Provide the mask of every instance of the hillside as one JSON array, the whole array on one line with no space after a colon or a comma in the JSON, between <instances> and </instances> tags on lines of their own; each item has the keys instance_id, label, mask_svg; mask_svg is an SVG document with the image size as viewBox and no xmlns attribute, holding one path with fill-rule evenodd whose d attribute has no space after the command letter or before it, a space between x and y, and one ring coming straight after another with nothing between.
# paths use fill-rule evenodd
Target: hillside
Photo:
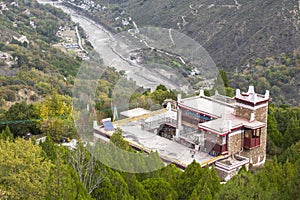
<instances>
[{"instance_id":1,"label":"hillside","mask_svg":"<svg viewBox=\"0 0 300 200\"><path fill-rule=\"evenodd\" d=\"M66 14L61 11L50 6L43 6L34 1L5 1L1 3L0 22L0 106L8 107L13 103L21 101L33 102L38 101L51 92L53 88L64 94L71 94L70 87L80 65L80 61L70 54L52 46L58 43L62 40L56 34L60 27L66 26L74 28L74 24Z\"/></svg>"},{"instance_id":2,"label":"hillside","mask_svg":"<svg viewBox=\"0 0 300 200\"><path fill-rule=\"evenodd\" d=\"M166 28L172 28L184 33L197 41L206 49L217 65L219 69L224 69L227 73L231 87L245 89L251 84L258 88L258 92L262 92L266 89L271 90L272 101L278 105L282 104L299 105L300 83L299 75L300 43L299 24L300 26L300 2L295 0L290 1L282 0L273 1L269 0L241 1L212 1L178 0L168 1L154 0L150 1L140 0L107 1L101 0L87 1L75 0L64 0L67 5L82 11L89 17L109 30L116 33L130 29L134 29L136 23L139 28L149 26L154 26Z\"/></svg>"},{"instance_id":3,"label":"hillside","mask_svg":"<svg viewBox=\"0 0 300 200\"><path fill-rule=\"evenodd\" d=\"M249 59L254 59L258 57L276 56L282 53L292 53L295 49L299 48L300 40L299 30L300 26L300 4L298 0L263 0L257 0L251 1L241 0L237 1L229 0L217 0L213 1L205 0L172 0L167 1L155 0L150 1L140 0L129 0L127 1L118 1L121 6L126 12L140 26L156 26L176 29L180 30L193 38L206 48L215 61L218 66L228 68L233 65L236 66L247 64Z\"/></svg>"}]
</instances>

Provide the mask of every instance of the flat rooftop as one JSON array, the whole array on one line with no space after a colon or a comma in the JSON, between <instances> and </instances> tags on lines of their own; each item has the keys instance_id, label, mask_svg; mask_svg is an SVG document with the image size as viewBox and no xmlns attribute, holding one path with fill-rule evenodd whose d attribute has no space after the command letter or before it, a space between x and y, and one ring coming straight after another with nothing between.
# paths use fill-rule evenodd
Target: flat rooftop
<instances>
[{"instance_id":1,"label":"flat rooftop","mask_svg":"<svg viewBox=\"0 0 300 200\"><path fill-rule=\"evenodd\" d=\"M185 98L187 99L182 99L179 103L179 105L193 110L203 112L201 113L206 114L213 117L218 118L222 117L228 110L232 112L234 111L234 106L231 104L225 103L211 97L201 96L194 96L196 97Z\"/></svg>"},{"instance_id":2,"label":"flat rooftop","mask_svg":"<svg viewBox=\"0 0 300 200\"><path fill-rule=\"evenodd\" d=\"M234 104L230 103L223 102L213 97L199 96L183 99L179 103L180 106L186 109L190 109L196 112L199 112L205 115L215 118L210 121L199 124L199 127L208 131L221 134L225 134L229 132L233 129L242 126L249 128L259 128L265 126L265 123L260 122L255 120L250 122L250 119L245 119L234 115Z\"/></svg>"},{"instance_id":3,"label":"flat rooftop","mask_svg":"<svg viewBox=\"0 0 300 200\"><path fill-rule=\"evenodd\" d=\"M165 158L169 158L169 160L179 161L185 165L189 164L195 159L199 163L203 163L215 157L203 152L196 151L193 159L191 149L174 141L159 136L147 131L142 130L138 123L137 124L133 123L134 124L122 126L120 127L123 131L123 135L127 141L130 141L138 144L144 147L151 149L152 151L156 151Z\"/></svg>"},{"instance_id":4,"label":"flat rooftop","mask_svg":"<svg viewBox=\"0 0 300 200\"><path fill-rule=\"evenodd\" d=\"M141 108L136 108L134 109L133 109L121 112L120 115L124 116L125 117L130 118L139 116L151 113L151 111Z\"/></svg>"},{"instance_id":5,"label":"flat rooftop","mask_svg":"<svg viewBox=\"0 0 300 200\"><path fill-rule=\"evenodd\" d=\"M114 126L122 129L124 138L132 145L141 147L141 149L149 151L156 151L159 153L160 157L171 162L179 163L185 166L189 165L194 160L203 166L216 160L220 159L220 157L215 157L203 152L197 151L193 151L192 149L185 146L174 141L157 135L151 132L142 129L142 124L146 121L151 121L155 119L161 119L167 116L173 118L177 116L177 112L173 111L168 111L165 109L161 109L163 110L156 111L146 114L146 115L118 121L114 122ZM94 129L102 131L100 132L105 132L104 128L97 127ZM108 132L107 134L112 134L112 132Z\"/></svg>"}]
</instances>

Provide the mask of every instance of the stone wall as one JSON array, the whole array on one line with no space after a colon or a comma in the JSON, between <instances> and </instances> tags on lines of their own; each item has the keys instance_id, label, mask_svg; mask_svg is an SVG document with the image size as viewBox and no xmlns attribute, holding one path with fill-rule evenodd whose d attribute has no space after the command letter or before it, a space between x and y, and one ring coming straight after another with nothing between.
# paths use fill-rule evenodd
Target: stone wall
<instances>
[{"instance_id":1,"label":"stone wall","mask_svg":"<svg viewBox=\"0 0 300 200\"><path fill-rule=\"evenodd\" d=\"M228 150L228 154L231 155L235 154L241 151L242 147L242 134L239 130L239 133L233 133L231 136L229 133L228 137L228 141L227 146Z\"/></svg>"},{"instance_id":2,"label":"stone wall","mask_svg":"<svg viewBox=\"0 0 300 200\"><path fill-rule=\"evenodd\" d=\"M235 115L239 117L243 117L242 118L250 120L251 114L253 111L253 110L241 107L242 106L236 106L235 111Z\"/></svg>"},{"instance_id":3,"label":"stone wall","mask_svg":"<svg viewBox=\"0 0 300 200\"><path fill-rule=\"evenodd\" d=\"M266 153L267 133L267 122L268 108L268 104L265 105L267 106L259 108L253 111L252 110L246 108L240 107L240 106L236 108L236 114L241 117L245 117L246 119L250 119L250 116L252 112L256 113L255 114L255 120L262 122L266 124L266 126L261 129L260 142L260 146L248 150L244 149L242 153L242 155L249 158L250 159L250 163L254 164L254 165L259 163L263 164L263 162L265 158Z\"/></svg>"},{"instance_id":4,"label":"stone wall","mask_svg":"<svg viewBox=\"0 0 300 200\"><path fill-rule=\"evenodd\" d=\"M222 182L223 181L227 181L234 177L234 176L238 174L239 170L241 167L234 170L228 171L220 169L217 167L215 167L215 169L218 175Z\"/></svg>"},{"instance_id":5,"label":"stone wall","mask_svg":"<svg viewBox=\"0 0 300 200\"><path fill-rule=\"evenodd\" d=\"M264 107L260 108L256 110L255 111L255 119L258 121L265 123L267 123L268 107L268 105L267 105Z\"/></svg>"}]
</instances>

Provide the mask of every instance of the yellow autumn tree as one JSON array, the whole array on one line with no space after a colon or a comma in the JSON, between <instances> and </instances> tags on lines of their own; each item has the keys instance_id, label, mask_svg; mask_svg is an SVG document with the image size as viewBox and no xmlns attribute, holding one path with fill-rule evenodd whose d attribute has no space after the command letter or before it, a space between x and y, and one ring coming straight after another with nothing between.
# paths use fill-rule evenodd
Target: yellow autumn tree
<instances>
[{"instance_id":1,"label":"yellow autumn tree","mask_svg":"<svg viewBox=\"0 0 300 200\"><path fill-rule=\"evenodd\" d=\"M27 141L23 139L18 138L13 142L8 141L0 140L0 198L7 199L36 199L38 196L41 200L45 197L47 188L46 183L48 179L52 163L44 158L42 149L38 145L34 145L31 141Z\"/></svg>"},{"instance_id":2,"label":"yellow autumn tree","mask_svg":"<svg viewBox=\"0 0 300 200\"><path fill-rule=\"evenodd\" d=\"M47 96L43 102L38 105L40 118L42 119L40 122L40 128L44 134L51 136L54 141L59 141L59 139L70 134L70 133L74 132L74 129L72 113L71 98L66 96L60 95L55 91L53 91L51 95L52 96Z\"/></svg>"}]
</instances>

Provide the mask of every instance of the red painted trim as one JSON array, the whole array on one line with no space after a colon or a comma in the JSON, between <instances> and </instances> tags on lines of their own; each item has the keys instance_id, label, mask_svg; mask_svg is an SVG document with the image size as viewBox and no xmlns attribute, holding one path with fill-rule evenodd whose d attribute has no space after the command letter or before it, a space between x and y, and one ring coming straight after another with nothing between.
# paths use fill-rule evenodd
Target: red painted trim
<instances>
[{"instance_id":1,"label":"red painted trim","mask_svg":"<svg viewBox=\"0 0 300 200\"><path fill-rule=\"evenodd\" d=\"M222 132L218 132L215 130L211 130L207 128L202 126L199 124L198 129L208 132L209 132L220 135L221 136L225 136L231 133L232 132L243 128L243 125L238 126L233 128L229 131L228 130L224 132L220 133Z\"/></svg>"},{"instance_id":2,"label":"red painted trim","mask_svg":"<svg viewBox=\"0 0 300 200\"><path fill-rule=\"evenodd\" d=\"M265 127L267 125L265 124L262 125L253 127L247 126L249 125L244 125L244 127L250 129L254 130Z\"/></svg>"},{"instance_id":3,"label":"red painted trim","mask_svg":"<svg viewBox=\"0 0 300 200\"><path fill-rule=\"evenodd\" d=\"M241 99L237 97L234 97L234 99L238 102L243 103L247 105L253 106L257 106L265 103L269 101L269 99L264 100L260 101L259 101L254 104L254 102L248 101L244 99Z\"/></svg>"},{"instance_id":4,"label":"red painted trim","mask_svg":"<svg viewBox=\"0 0 300 200\"><path fill-rule=\"evenodd\" d=\"M245 126L243 125L239 125L241 126L237 126L231 129L231 132L241 129Z\"/></svg>"},{"instance_id":5,"label":"red painted trim","mask_svg":"<svg viewBox=\"0 0 300 200\"><path fill-rule=\"evenodd\" d=\"M202 130L206 132L210 132L216 134L220 135L219 134L221 133L217 132L215 131L217 130L211 130L203 127L202 128L200 124L198 127L198 129Z\"/></svg>"}]
</instances>

